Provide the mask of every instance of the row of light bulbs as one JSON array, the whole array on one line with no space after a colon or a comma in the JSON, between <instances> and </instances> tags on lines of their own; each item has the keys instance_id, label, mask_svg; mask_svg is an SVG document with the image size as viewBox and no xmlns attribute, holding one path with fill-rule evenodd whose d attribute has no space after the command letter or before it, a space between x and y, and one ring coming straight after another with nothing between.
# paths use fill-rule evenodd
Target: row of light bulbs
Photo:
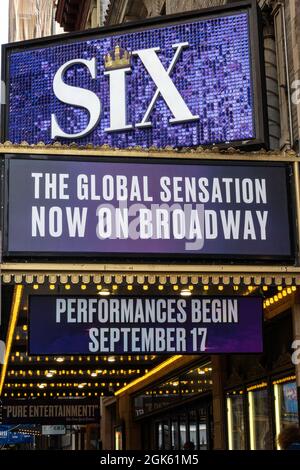
<instances>
[{"instance_id":1,"label":"row of light bulbs","mask_svg":"<svg viewBox=\"0 0 300 470\"><path fill-rule=\"evenodd\" d=\"M264 304L264 308L266 308L278 302L288 296L296 292L297 288L296 286L286 287L287 288L282 288L282 286L278 286L278 290L277 294L265 300L263 306Z\"/></svg>"},{"instance_id":2,"label":"row of light bulbs","mask_svg":"<svg viewBox=\"0 0 300 470\"><path fill-rule=\"evenodd\" d=\"M108 288L101 285L96 285L97 293L102 296L109 296L113 292L117 290L119 286L115 284L111 286L111 290ZM185 296L189 296L194 289L194 285L190 285L180 290L180 286L176 284L171 286L174 292L180 291L180 295ZM155 287L155 285L145 284L141 286L144 291L148 291L150 287ZM127 284L125 288L129 291L131 291L136 287L132 284ZM156 287L159 291L163 291L165 289L165 285L160 284ZM252 291L260 286L248 286L248 291ZM217 286L219 291L224 291L224 285L220 284ZM79 286L81 290L86 290L88 285L83 284ZM208 285L203 285L203 290L207 292L211 286ZM64 287L65 290L70 290L72 286L69 284L65 284ZM56 286L55 284L49 284L49 289L54 290ZM233 288L234 291L238 291L240 287L239 285L234 285ZM33 287L34 290L39 290L39 284L34 284ZM263 291L267 291L269 286L263 286Z\"/></svg>"},{"instance_id":3,"label":"row of light bulbs","mask_svg":"<svg viewBox=\"0 0 300 470\"><path fill-rule=\"evenodd\" d=\"M103 376L108 375L116 375L120 376L135 375L141 373L140 369L132 369L124 370L122 369L118 370L112 369L114 370L100 370L92 371L88 370L84 371L85 370L64 370L58 371L52 370L46 371L34 370L36 371L28 370L18 370L20 371L11 370L8 372L8 376L12 376L16 377L23 376L21 377L31 376L31 377L35 375L39 376L44 375L48 378L51 378L56 375L60 376L71 375L89 375L92 377L96 377L99 375ZM145 373L149 372L146 368Z\"/></svg>"},{"instance_id":4,"label":"row of light bulbs","mask_svg":"<svg viewBox=\"0 0 300 470\"><path fill-rule=\"evenodd\" d=\"M40 383L36 384L32 383L11 383L9 382L5 384L5 388L32 388L36 386L39 388L48 388L46 387L55 388L74 388L79 387L77 388L90 387L100 387L105 388L107 385L111 387L115 385L119 387L120 383L119 382L115 383L110 382L109 384L107 383L85 383L87 382L79 383L78 382L72 383L59 382L51 383ZM122 385L126 386L127 384L125 381Z\"/></svg>"},{"instance_id":5,"label":"row of light bulbs","mask_svg":"<svg viewBox=\"0 0 300 470\"><path fill-rule=\"evenodd\" d=\"M41 434L41 432L32 430L19 429L19 428L15 431L12 432L17 432L19 434L32 435L36 436L40 436Z\"/></svg>"},{"instance_id":6,"label":"row of light bulbs","mask_svg":"<svg viewBox=\"0 0 300 470\"><path fill-rule=\"evenodd\" d=\"M128 362L137 361L141 364L141 361L152 361L156 359L156 355L134 356L130 355L128 356L95 356L91 358L91 356L83 356L85 357L79 356L78 357L72 356L68 357L66 361L75 362L92 362L90 361L100 362L100 361L112 363L117 361L124 362ZM13 362L18 357L22 362L25 358L30 362L48 362L53 360L59 363L65 362L66 358L64 357L57 357L53 358L48 356L39 356L33 357L20 353L20 351L16 351L10 358Z\"/></svg>"},{"instance_id":7,"label":"row of light bulbs","mask_svg":"<svg viewBox=\"0 0 300 470\"><path fill-rule=\"evenodd\" d=\"M104 392L52 392L48 393L44 392L33 392L29 393L25 392L24 393L20 392L16 393L16 392L6 392L3 394L5 398L9 397L16 398L14 397L23 398L31 397L29 398L38 397L80 397L78 396L84 397L89 396L87 397L92 397L92 396L96 397L105 396Z\"/></svg>"}]
</instances>

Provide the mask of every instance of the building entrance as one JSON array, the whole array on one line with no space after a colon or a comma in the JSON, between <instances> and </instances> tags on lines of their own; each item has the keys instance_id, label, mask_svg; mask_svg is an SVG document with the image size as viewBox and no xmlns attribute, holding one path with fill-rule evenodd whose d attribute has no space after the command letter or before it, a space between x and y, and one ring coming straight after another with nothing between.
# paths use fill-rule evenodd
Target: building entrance
<instances>
[{"instance_id":1,"label":"building entrance","mask_svg":"<svg viewBox=\"0 0 300 470\"><path fill-rule=\"evenodd\" d=\"M207 398L200 401L198 400L191 404L179 407L173 410L150 419L141 427L143 434L143 440L145 448L151 448L159 450L206 450L211 449L213 445L212 418L212 408L210 400Z\"/></svg>"}]
</instances>

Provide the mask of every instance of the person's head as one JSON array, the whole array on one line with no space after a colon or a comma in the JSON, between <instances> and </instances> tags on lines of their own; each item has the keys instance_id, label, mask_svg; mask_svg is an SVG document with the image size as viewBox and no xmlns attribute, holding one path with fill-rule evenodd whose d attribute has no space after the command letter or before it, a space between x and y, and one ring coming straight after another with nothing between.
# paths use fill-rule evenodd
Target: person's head
<instances>
[{"instance_id":1,"label":"person's head","mask_svg":"<svg viewBox=\"0 0 300 470\"><path fill-rule=\"evenodd\" d=\"M283 428L279 435L277 440L279 445L282 450L286 450L291 444L296 443L300 443L300 429L298 426L294 425L290 425L290 426Z\"/></svg>"},{"instance_id":2,"label":"person's head","mask_svg":"<svg viewBox=\"0 0 300 470\"><path fill-rule=\"evenodd\" d=\"M191 441L187 441L184 445L184 450L194 450L195 448L195 446L193 442Z\"/></svg>"}]
</instances>

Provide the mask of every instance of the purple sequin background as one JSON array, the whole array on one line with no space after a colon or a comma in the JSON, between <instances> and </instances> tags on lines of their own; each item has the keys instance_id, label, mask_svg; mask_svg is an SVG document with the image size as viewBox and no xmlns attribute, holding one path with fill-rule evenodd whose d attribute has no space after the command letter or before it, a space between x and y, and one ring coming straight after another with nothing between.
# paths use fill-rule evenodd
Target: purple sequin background
<instances>
[{"instance_id":1,"label":"purple sequin background","mask_svg":"<svg viewBox=\"0 0 300 470\"><path fill-rule=\"evenodd\" d=\"M89 59L97 57L97 78L93 81L86 67L79 65L72 66L66 73L64 79L67 84L92 90L100 97L102 106L101 116L98 126L88 135L79 139L59 139L63 144L74 140L81 145L89 143L96 145L108 144L113 147L124 148L139 145L146 148L152 146L164 147L168 145L173 147L194 146L254 139L255 133L251 75L248 13L241 12L230 16L222 16L190 23L185 23L96 39L16 52L11 53L9 64L9 90L8 139L16 144L24 140L31 144L40 142L51 143L51 113L55 113L60 126L67 134L81 132L89 123L89 114L87 110L62 103L56 98L52 89L53 78L59 67L67 61L78 58ZM109 79L104 74L104 55L118 44L130 51L160 46L159 58L167 70L174 54L173 44L189 41L189 47L183 50L171 74L172 79L193 115L199 115L201 120L180 124L170 124L169 119L173 117L164 100L159 97L151 113L152 128L107 133L103 130L109 127L110 121L109 96ZM127 122L134 125L142 120L155 91L156 87L139 58L135 56L132 60L132 73L127 75Z\"/></svg>"}]
</instances>

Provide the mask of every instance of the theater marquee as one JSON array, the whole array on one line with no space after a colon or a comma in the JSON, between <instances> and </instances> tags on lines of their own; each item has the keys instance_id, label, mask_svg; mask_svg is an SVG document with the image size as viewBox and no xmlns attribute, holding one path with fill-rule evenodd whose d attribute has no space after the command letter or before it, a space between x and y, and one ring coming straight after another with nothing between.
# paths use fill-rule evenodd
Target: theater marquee
<instances>
[{"instance_id":1,"label":"theater marquee","mask_svg":"<svg viewBox=\"0 0 300 470\"><path fill-rule=\"evenodd\" d=\"M290 259L292 255L290 231L290 207L287 187L288 167L282 164L270 164L266 167L260 164L182 161L178 160L172 164L162 160L139 159L121 160L71 159L58 156L54 158L48 157L14 157L6 159L8 186L6 193L7 201L7 225L5 255L41 257L82 256L109 258L150 257L154 259L162 257L179 257L194 259L223 259L230 262L234 259Z\"/></svg>"},{"instance_id":2,"label":"theater marquee","mask_svg":"<svg viewBox=\"0 0 300 470\"><path fill-rule=\"evenodd\" d=\"M191 298L147 296L142 297L114 296L110 298L74 296L29 296L29 353L35 355L72 354L165 354L179 353L183 354L212 353L262 353L262 299L257 297L208 297L204 296Z\"/></svg>"},{"instance_id":3,"label":"theater marquee","mask_svg":"<svg viewBox=\"0 0 300 470\"><path fill-rule=\"evenodd\" d=\"M263 94L264 84L260 64L260 43L256 2L252 1L236 6L224 7L176 18L156 19L143 23L114 27L112 31L106 28L75 34L24 42L21 47L13 44L6 46L3 58L6 67L7 103L6 122L3 138L17 144L24 140L32 144L41 142L50 143L57 140L66 144L75 141L80 145L90 143L97 145L108 144L113 147L126 148L135 146L150 147L185 147L217 144L260 145L266 142L263 112Z\"/></svg>"}]
</instances>

